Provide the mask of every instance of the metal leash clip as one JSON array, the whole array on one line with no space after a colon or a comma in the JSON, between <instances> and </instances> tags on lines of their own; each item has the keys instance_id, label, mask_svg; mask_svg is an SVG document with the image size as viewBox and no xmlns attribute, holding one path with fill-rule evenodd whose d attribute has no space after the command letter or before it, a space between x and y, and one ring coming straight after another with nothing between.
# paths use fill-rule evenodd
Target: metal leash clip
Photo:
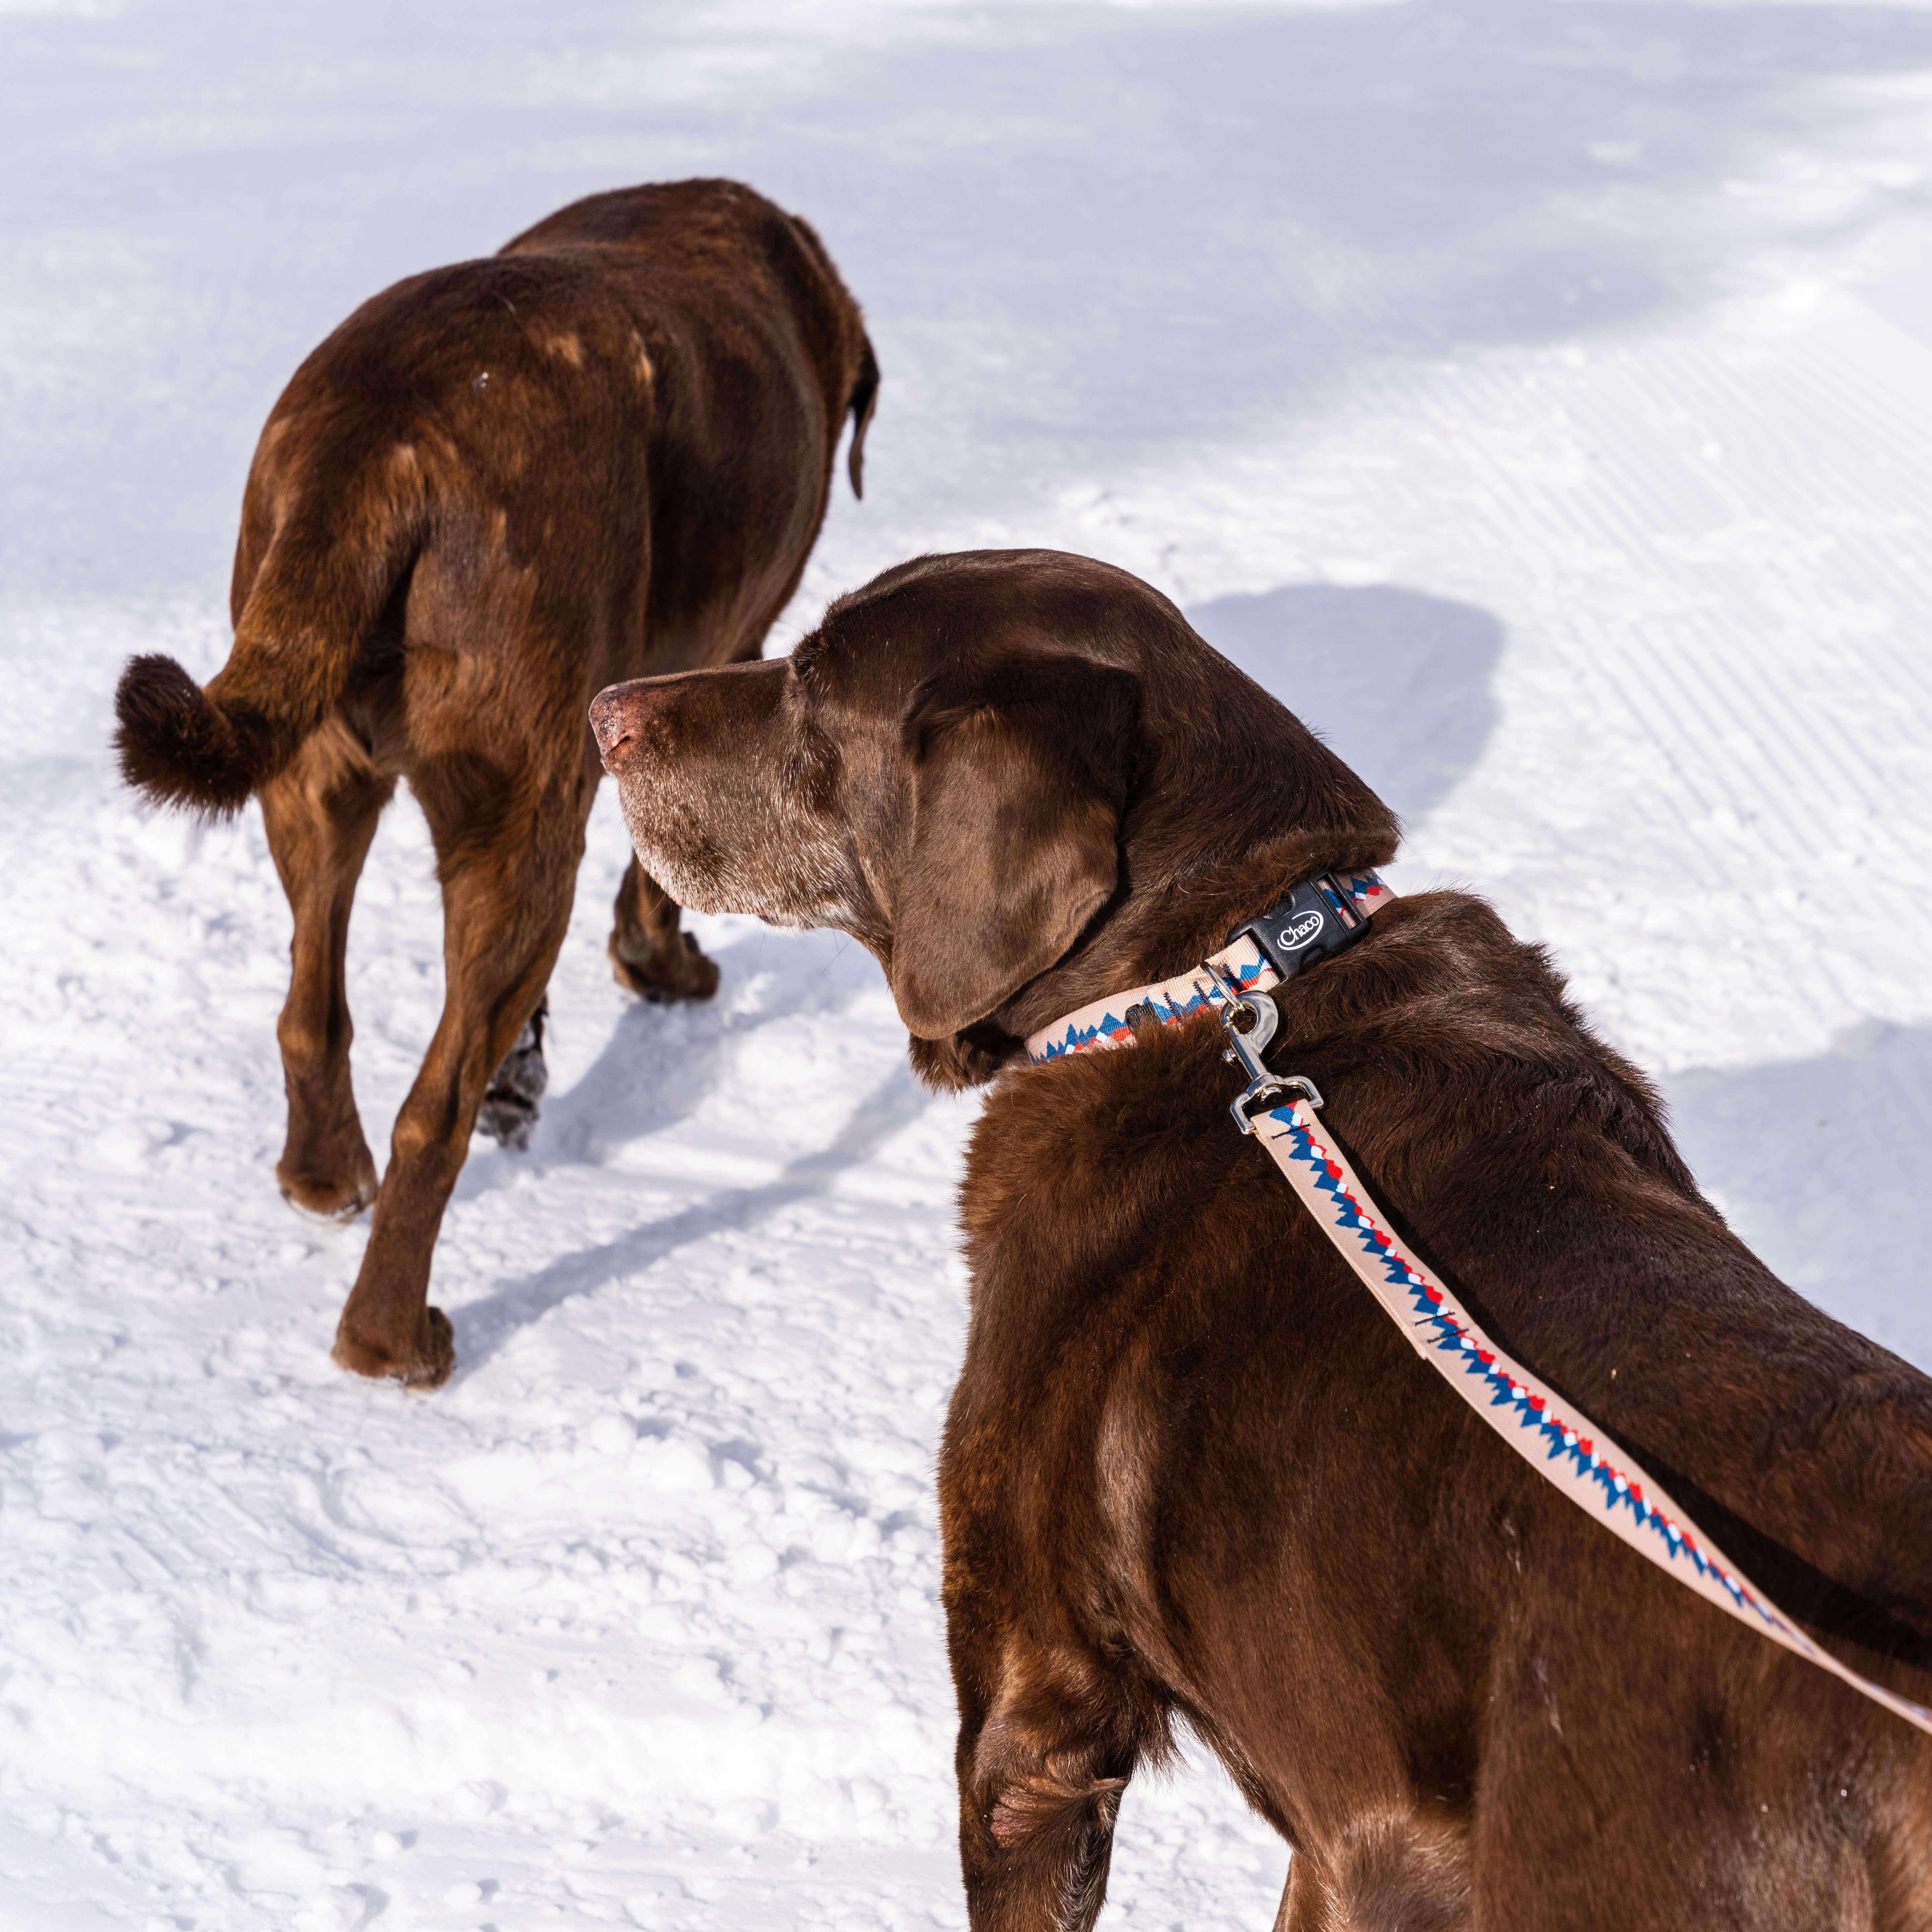
<instances>
[{"instance_id":1,"label":"metal leash clip","mask_svg":"<svg viewBox=\"0 0 1932 1932\"><path fill-rule=\"evenodd\" d=\"M1273 1001L1256 999L1246 993L1224 969L1209 961L1206 968L1222 995L1220 1018L1228 1038L1222 1059L1239 1066L1248 1076L1249 1085L1231 1104L1232 1116L1244 1135L1255 1132L1250 1111L1258 1100L1279 1106L1282 1096L1298 1091L1313 1109L1320 1110L1324 1102L1313 1082L1300 1075L1277 1075L1268 1070L1262 1057L1278 1026L1278 1014ZM1245 1031L1237 1022L1237 1012L1246 1012L1251 1023Z\"/></svg>"}]
</instances>

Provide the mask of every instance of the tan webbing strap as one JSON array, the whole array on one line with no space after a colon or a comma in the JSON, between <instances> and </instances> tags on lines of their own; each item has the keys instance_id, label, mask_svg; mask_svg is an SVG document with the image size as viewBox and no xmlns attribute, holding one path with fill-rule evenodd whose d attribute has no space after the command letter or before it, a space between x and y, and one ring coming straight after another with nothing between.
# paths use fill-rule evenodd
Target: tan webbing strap
<instances>
[{"instance_id":1,"label":"tan webbing strap","mask_svg":"<svg viewBox=\"0 0 1932 1932\"><path fill-rule=\"evenodd\" d=\"M1747 1580L1656 1484L1638 1477L1629 1456L1603 1430L1496 1347L1455 1296L1402 1244L1305 1099L1294 1099L1254 1114L1252 1125L1294 1190L1357 1276L1420 1355L1538 1473L1634 1549L1717 1606L1930 1735L1932 1712L1856 1672L1817 1644Z\"/></svg>"}]
</instances>

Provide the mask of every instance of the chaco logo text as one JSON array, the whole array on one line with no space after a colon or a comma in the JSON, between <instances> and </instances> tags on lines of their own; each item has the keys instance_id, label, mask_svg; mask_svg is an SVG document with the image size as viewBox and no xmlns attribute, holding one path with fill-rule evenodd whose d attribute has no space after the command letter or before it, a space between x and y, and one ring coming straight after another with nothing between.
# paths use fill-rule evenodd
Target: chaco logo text
<instances>
[{"instance_id":1,"label":"chaco logo text","mask_svg":"<svg viewBox=\"0 0 1932 1932\"><path fill-rule=\"evenodd\" d=\"M1322 913L1311 910L1298 916L1278 933L1276 943L1286 950L1299 950L1312 941L1322 931L1324 922Z\"/></svg>"}]
</instances>

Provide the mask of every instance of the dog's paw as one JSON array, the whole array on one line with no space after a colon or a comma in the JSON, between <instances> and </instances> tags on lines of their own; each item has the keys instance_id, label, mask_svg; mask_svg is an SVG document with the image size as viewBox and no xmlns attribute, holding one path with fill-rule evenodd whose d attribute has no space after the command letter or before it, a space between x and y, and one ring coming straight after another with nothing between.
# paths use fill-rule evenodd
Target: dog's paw
<instances>
[{"instance_id":1,"label":"dog's paw","mask_svg":"<svg viewBox=\"0 0 1932 1932\"><path fill-rule=\"evenodd\" d=\"M378 1192L378 1180L373 1161L365 1152L352 1178L345 1181L322 1174L290 1168L285 1162L277 1166L277 1180L284 1201L307 1218L335 1226L352 1221L374 1204Z\"/></svg>"},{"instance_id":2,"label":"dog's paw","mask_svg":"<svg viewBox=\"0 0 1932 1932\"><path fill-rule=\"evenodd\" d=\"M652 1003L708 1000L715 995L720 982L718 965L700 951L693 934L680 932L675 938L682 943L638 962L627 957L620 948L619 936L614 933L608 950L618 984Z\"/></svg>"},{"instance_id":3,"label":"dog's paw","mask_svg":"<svg viewBox=\"0 0 1932 1932\"><path fill-rule=\"evenodd\" d=\"M526 1150L539 1112L538 1103L548 1085L548 1070L542 1046L544 1012L541 1008L530 1021L491 1081L479 1112L477 1126L507 1149Z\"/></svg>"},{"instance_id":4,"label":"dog's paw","mask_svg":"<svg viewBox=\"0 0 1932 1932\"><path fill-rule=\"evenodd\" d=\"M416 1336L408 1348L398 1348L374 1338L352 1333L346 1320L338 1330L331 1357L340 1367L371 1379L397 1381L406 1388L427 1392L442 1385L452 1372L455 1361L453 1328L442 1311L433 1306L426 1308Z\"/></svg>"}]
</instances>

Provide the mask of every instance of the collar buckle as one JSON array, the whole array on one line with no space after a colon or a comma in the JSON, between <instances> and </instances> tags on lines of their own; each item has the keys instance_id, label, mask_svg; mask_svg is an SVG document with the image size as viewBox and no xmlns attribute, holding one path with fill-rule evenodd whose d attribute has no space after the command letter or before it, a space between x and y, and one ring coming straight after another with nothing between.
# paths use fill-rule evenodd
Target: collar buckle
<instances>
[{"instance_id":1,"label":"collar buckle","mask_svg":"<svg viewBox=\"0 0 1932 1932\"><path fill-rule=\"evenodd\" d=\"M1323 871L1298 883L1286 899L1233 929L1228 935L1229 945L1244 935L1250 938L1281 980L1286 982L1313 964L1336 955L1366 934L1370 918L1356 904L1349 887L1331 871Z\"/></svg>"}]
</instances>

